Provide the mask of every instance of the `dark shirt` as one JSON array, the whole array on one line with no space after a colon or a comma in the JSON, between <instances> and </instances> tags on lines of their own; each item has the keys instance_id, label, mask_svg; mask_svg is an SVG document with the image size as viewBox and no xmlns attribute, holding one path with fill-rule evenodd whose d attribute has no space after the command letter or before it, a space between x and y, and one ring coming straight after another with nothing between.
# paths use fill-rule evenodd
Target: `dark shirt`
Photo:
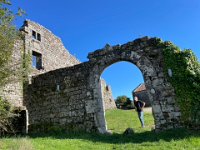
<instances>
[{"instance_id":1,"label":"dark shirt","mask_svg":"<svg viewBox=\"0 0 200 150\"><path fill-rule=\"evenodd\" d=\"M134 101L134 104L136 108L137 112L141 112L142 110L142 108L144 104L143 102L138 100L139 101Z\"/></svg>"}]
</instances>

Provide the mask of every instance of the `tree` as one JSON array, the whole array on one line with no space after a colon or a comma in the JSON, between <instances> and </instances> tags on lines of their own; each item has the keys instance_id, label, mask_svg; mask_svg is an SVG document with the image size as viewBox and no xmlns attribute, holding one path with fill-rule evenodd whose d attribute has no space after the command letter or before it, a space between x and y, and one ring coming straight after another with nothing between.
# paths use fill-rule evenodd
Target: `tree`
<instances>
[{"instance_id":1,"label":"tree","mask_svg":"<svg viewBox=\"0 0 200 150\"><path fill-rule=\"evenodd\" d=\"M126 108L131 107L132 103L132 101L130 100L131 99L126 96L124 94L123 96L119 96L117 97L115 103L116 101L116 106L117 104L118 108L122 107Z\"/></svg>"},{"instance_id":2,"label":"tree","mask_svg":"<svg viewBox=\"0 0 200 150\"><path fill-rule=\"evenodd\" d=\"M15 42L21 38L20 32L19 32L13 24L14 19L18 16L22 15L23 11L21 9L16 13L13 12L7 8L8 5L12 5L11 4L9 1L5 0L0 0L0 42L0 88L4 86L8 81L9 77L13 74L14 69L16 65L17 64L11 64L11 57L12 55Z\"/></svg>"},{"instance_id":3,"label":"tree","mask_svg":"<svg viewBox=\"0 0 200 150\"><path fill-rule=\"evenodd\" d=\"M18 67L16 70L16 65L20 66L18 65L20 64L12 64L12 56L15 42L21 38L21 36L19 32L13 24L14 19L18 16L19 16L24 12L20 9L16 14L7 8L7 7L12 4L7 0L0 0L0 92L6 83L10 83L13 76L16 80L18 76L16 72L20 72L20 74L22 73L24 69L19 69ZM8 130L11 130L11 121L10 121L13 116L16 116L12 113L12 109L9 103L4 100L0 96L0 131L4 131L8 132Z\"/></svg>"}]
</instances>

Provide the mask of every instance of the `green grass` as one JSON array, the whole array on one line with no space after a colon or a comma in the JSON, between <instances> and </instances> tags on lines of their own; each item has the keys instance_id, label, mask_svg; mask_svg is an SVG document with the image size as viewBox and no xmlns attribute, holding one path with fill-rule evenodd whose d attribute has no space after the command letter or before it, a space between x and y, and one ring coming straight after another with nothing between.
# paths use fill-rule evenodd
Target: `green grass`
<instances>
[{"instance_id":1,"label":"green grass","mask_svg":"<svg viewBox=\"0 0 200 150\"><path fill-rule=\"evenodd\" d=\"M119 134L124 132L128 127L132 128L138 133L146 131L151 131L151 130L154 125L154 119L151 113L146 113L146 111L144 115L146 128L141 128L141 124L140 123L136 112L134 111L136 110L110 110L106 112L106 118L108 130L112 131L114 133L119 133Z\"/></svg>"},{"instance_id":2,"label":"green grass","mask_svg":"<svg viewBox=\"0 0 200 150\"><path fill-rule=\"evenodd\" d=\"M150 130L153 124L153 119L151 113L145 113L145 118L146 128L140 128L140 123L138 119L135 111L131 110L111 110L106 112L106 118L108 125L108 129L112 131L114 135L106 135L82 133L59 133L30 135L25 137L16 137L4 138L0 139L0 149L5 150L85 150L111 150L116 149L123 150L172 150L200 150L200 132L183 129L171 130L159 133L155 133ZM122 134L124 130L129 127L135 129L135 134L128 136Z\"/></svg>"}]
</instances>

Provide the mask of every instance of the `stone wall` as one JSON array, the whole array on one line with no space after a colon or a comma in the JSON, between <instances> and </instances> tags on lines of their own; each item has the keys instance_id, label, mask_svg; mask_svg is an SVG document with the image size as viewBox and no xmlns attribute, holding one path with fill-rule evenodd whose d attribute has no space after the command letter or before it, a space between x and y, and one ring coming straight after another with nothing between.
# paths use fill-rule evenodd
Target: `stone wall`
<instances>
[{"instance_id":1,"label":"stone wall","mask_svg":"<svg viewBox=\"0 0 200 150\"><path fill-rule=\"evenodd\" d=\"M56 70L37 76L33 77L32 84L28 86L26 99L25 103L27 108L29 112L29 131L50 130L59 127L60 129L71 130L83 130L89 132L98 130L95 124L95 120L94 116L93 109L95 109L95 105L92 94L92 89L88 89L89 68L91 68L90 63L82 63L82 64L71 67ZM93 102L90 101L93 100Z\"/></svg>"},{"instance_id":2,"label":"stone wall","mask_svg":"<svg viewBox=\"0 0 200 150\"><path fill-rule=\"evenodd\" d=\"M78 131L80 130L90 132L99 132L98 128L96 124L97 120L95 112L98 111L98 102L93 98L94 89L90 89L90 72L93 64L89 62L85 62L71 67L63 68L59 69L35 76L34 76L32 80L32 84L28 85L27 91L25 99L25 104L28 110L29 114L29 132L40 131L46 131L54 129L64 129L68 131L72 131L73 130ZM109 109L116 108L114 100L110 98L112 98L112 92L110 87L108 90L104 80L99 78L98 85L106 90L100 95L104 98L105 109Z\"/></svg>"},{"instance_id":3,"label":"stone wall","mask_svg":"<svg viewBox=\"0 0 200 150\"><path fill-rule=\"evenodd\" d=\"M112 95L112 91L111 86L107 85L104 79L101 78L101 87L102 95L104 103L104 108L105 110L114 109L116 108L116 105L114 99Z\"/></svg>"},{"instance_id":4,"label":"stone wall","mask_svg":"<svg viewBox=\"0 0 200 150\"><path fill-rule=\"evenodd\" d=\"M7 84L2 88L4 89L0 89L0 96L7 100L11 105L18 107L22 107L23 105L23 84L14 74L9 80L9 84ZM14 52L12 56L11 63L9 65L12 71L13 70L19 70L19 68L21 68L22 61L23 47L23 41L18 40L15 44L14 47Z\"/></svg>"},{"instance_id":5,"label":"stone wall","mask_svg":"<svg viewBox=\"0 0 200 150\"><path fill-rule=\"evenodd\" d=\"M150 101L152 106L153 114L155 121L155 127L157 131L180 127L180 116L181 114L179 108L175 102L175 93L173 88L164 76L163 69L163 55L162 51L159 47L161 40L157 38L151 38L145 37L122 45L112 46L106 45L105 48L98 50L88 55L89 62L82 63L74 66L55 70L33 77L33 82L28 86L25 104L29 112L30 124L30 131L46 130L58 127L65 129L68 131L75 130L83 130L88 132L97 131L101 133L105 133L107 129L105 118L105 110L103 103L101 84L100 77L104 69L113 64L120 61L128 61L136 65L142 72Z\"/></svg>"}]
</instances>

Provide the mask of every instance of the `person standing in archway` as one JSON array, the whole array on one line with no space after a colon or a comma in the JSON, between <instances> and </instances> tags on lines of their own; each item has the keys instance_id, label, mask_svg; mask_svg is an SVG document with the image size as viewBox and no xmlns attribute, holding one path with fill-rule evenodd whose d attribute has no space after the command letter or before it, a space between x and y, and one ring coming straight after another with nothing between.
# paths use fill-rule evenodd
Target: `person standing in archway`
<instances>
[{"instance_id":1,"label":"person standing in archway","mask_svg":"<svg viewBox=\"0 0 200 150\"><path fill-rule=\"evenodd\" d=\"M145 126L144 121L144 114L143 109L145 105L145 102L144 102L140 100L139 101L137 96L135 96L134 99L134 104L136 108L137 114L138 112L138 117L141 123L142 128L146 127Z\"/></svg>"}]
</instances>

